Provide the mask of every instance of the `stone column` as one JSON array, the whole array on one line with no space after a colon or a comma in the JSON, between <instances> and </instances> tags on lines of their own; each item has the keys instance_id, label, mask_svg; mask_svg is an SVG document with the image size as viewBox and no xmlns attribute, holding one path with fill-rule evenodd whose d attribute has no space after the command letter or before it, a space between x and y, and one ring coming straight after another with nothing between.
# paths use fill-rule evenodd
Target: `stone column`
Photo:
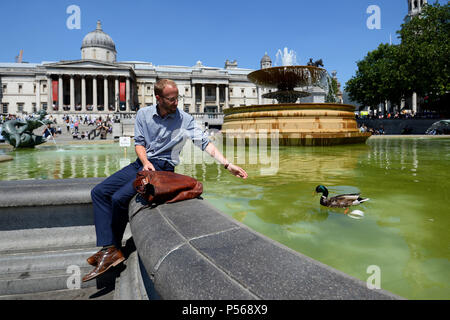
<instances>
[{"instance_id":1,"label":"stone column","mask_svg":"<svg viewBox=\"0 0 450 320\"><path fill-rule=\"evenodd\" d=\"M71 110L75 110L75 94L74 79L74 75L71 75L70 78L70 100Z\"/></svg>"},{"instance_id":2,"label":"stone column","mask_svg":"<svg viewBox=\"0 0 450 320\"><path fill-rule=\"evenodd\" d=\"M82 112L86 112L87 111L86 104L86 79L84 75L82 75L81 78L81 89L82 107Z\"/></svg>"},{"instance_id":3,"label":"stone column","mask_svg":"<svg viewBox=\"0 0 450 320\"><path fill-rule=\"evenodd\" d=\"M47 78L47 110L50 111L50 110L53 111L52 105L53 107L52 94L53 89L52 86L52 82L51 75L48 75Z\"/></svg>"},{"instance_id":4,"label":"stone column","mask_svg":"<svg viewBox=\"0 0 450 320\"><path fill-rule=\"evenodd\" d=\"M93 76L93 111L97 111L97 80L96 76Z\"/></svg>"},{"instance_id":5,"label":"stone column","mask_svg":"<svg viewBox=\"0 0 450 320\"><path fill-rule=\"evenodd\" d=\"M195 113L196 111L196 87L194 83L192 86L192 104L191 104L193 108L192 112Z\"/></svg>"},{"instance_id":6,"label":"stone column","mask_svg":"<svg viewBox=\"0 0 450 320\"><path fill-rule=\"evenodd\" d=\"M217 84L216 87L216 98L217 112L219 112L220 108L220 101L219 96L220 98L219 84Z\"/></svg>"},{"instance_id":7,"label":"stone column","mask_svg":"<svg viewBox=\"0 0 450 320\"><path fill-rule=\"evenodd\" d=\"M130 80L128 76L126 79L126 111L129 112L131 110L130 105L130 96L131 98L130 91Z\"/></svg>"},{"instance_id":8,"label":"stone column","mask_svg":"<svg viewBox=\"0 0 450 320\"><path fill-rule=\"evenodd\" d=\"M115 111L119 111L119 77L116 77L115 80L115 90L114 95Z\"/></svg>"},{"instance_id":9,"label":"stone column","mask_svg":"<svg viewBox=\"0 0 450 320\"><path fill-rule=\"evenodd\" d=\"M146 106L145 99L145 95L146 85L144 81L142 84L141 82L142 94L142 101L141 106L142 108Z\"/></svg>"},{"instance_id":10,"label":"stone column","mask_svg":"<svg viewBox=\"0 0 450 320\"><path fill-rule=\"evenodd\" d=\"M63 111L63 80L62 75L59 75L59 77L58 82L59 80L58 87L58 103L59 111Z\"/></svg>"},{"instance_id":11,"label":"stone column","mask_svg":"<svg viewBox=\"0 0 450 320\"><path fill-rule=\"evenodd\" d=\"M110 110L108 108L109 101L108 90L108 79L106 75L104 78L104 110L106 111Z\"/></svg>"},{"instance_id":12,"label":"stone column","mask_svg":"<svg viewBox=\"0 0 450 320\"><path fill-rule=\"evenodd\" d=\"M225 108L228 109L229 107L229 85L226 85L225 88Z\"/></svg>"},{"instance_id":13,"label":"stone column","mask_svg":"<svg viewBox=\"0 0 450 320\"><path fill-rule=\"evenodd\" d=\"M202 84L201 91L202 96L201 97L201 108L200 112L202 113L206 112L204 111L205 107L205 86L206 85Z\"/></svg>"},{"instance_id":14,"label":"stone column","mask_svg":"<svg viewBox=\"0 0 450 320\"><path fill-rule=\"evenodd\" d=\"M260 106L262 103L261 89L258 85L257 87L257 91L258 103Z\"/></svg>"},{"instance_id":15,"label":"stone column","mask_svg":"<svg viewBox=\"0 0 450 320\"><path fill-rule=\"evenodd\" d=\"M415 115L415 112L416 114L418 110L417 109L417 94L415 91L412 96L412 109Z\"/></svg>"},{"instance_id":16,"label":"stone column","mask_svg":"<svg viewBox=\"0 0 450 320\"><path fill-rule=\"evenodd\" d=\"M41 107L40 96L41 87L40 86L40 80L37 80L36 101L36 110L39 111Z\"/></svg>"}]
</instances>

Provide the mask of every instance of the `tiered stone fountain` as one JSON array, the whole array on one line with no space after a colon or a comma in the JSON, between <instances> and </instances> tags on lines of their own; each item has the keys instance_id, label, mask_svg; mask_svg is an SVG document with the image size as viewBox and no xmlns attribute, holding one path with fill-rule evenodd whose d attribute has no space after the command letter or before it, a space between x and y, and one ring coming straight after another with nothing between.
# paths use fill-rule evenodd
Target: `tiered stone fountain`
<instances>
[{"instance_id":1,"label":"tiered stone fountain","mask_svg":"<svg viewBox=\"0 0 450 320\"><path fill-rule=\"evenodd\" d=\"M227 137L244 134L254 131L259 132L263 131L269 134L277 132L279 137L279 145L300 146L318 145L320 146L355 143L364 143L371 134L359 132L354 112L355 107L351 105L335 103L295 103L298 99L309 96L310 92L294 90L298 88L317 87L327 74L326 70L315 66L297 66L268 67L248 74L249 80L259 86L279 89L277 91L264 94L264 98L277 100L279 104L254 105L228 109L224 111L225 115L222 133Z\"/></svg>"}]
</instances>

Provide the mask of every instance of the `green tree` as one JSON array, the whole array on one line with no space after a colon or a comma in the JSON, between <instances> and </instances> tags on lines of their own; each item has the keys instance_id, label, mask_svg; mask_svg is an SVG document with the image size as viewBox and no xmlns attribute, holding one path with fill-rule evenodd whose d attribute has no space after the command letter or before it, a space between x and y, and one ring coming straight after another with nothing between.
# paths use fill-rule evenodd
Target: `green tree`
<instances>
[{"instance_id":1,"label":"green tree","mask_svg":"<svg viewBox=\"0 0 450 320\"><path fill-rule=\"evenodd\" d=\"M350 99L358 102L364 106L375 106L388 100L397 102L401 100L404 91L403 84L404 77L399 70L399 46L384 44L380 44L376 50L369 52L363 60L357 62L358 68L356 74L346 84L346 90L349 94Z\"/></svg>"},{"instance_id":2,"label":"green tree","mask_svg":"<svg viewBox=\"0 0 450 320\"><path fill-rule=\"evenodd\" d=\"M441 102L447 100L450 90L450 74L449 70L450 54L450 47L449 43L450 35L450 7L448 3L442 6L437 2L432 5L425 6L420 16L402 24L401 28L398 32L402 44L396 45L380 44L376 50L369 52L363 60L357 62L358 68L356 74L346 84L345 90L349 93L350 98L365 106L374 106L387 100L398 104L401 99L409 96L414 92L423 97L427 97L427 102Z\"/></svg>"},{"instance_id":3,"label":"green tree","mask_svg":"<svg viewBox=\"0 0 450 320\"><path fill-rule=\"evenodd\" d=\"M401 41L401 70L406 76L408 80L406 86L408 93L416 92L421 96L428 96L432 101L436 101L446 95L450 92L450 12L450 3L442 6L437 2L432 5L425 6L421 14L420 18L414 18L402 25L401 30L398 31Z\"/></svg>"}]
</instances>

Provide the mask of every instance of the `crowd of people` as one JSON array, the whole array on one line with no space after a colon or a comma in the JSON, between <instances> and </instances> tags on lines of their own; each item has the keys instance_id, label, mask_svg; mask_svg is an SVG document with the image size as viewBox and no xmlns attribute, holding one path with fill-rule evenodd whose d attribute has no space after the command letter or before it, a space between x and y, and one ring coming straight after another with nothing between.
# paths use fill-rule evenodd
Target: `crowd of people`
<instances>
[{"instance_id":1,"label":"crowd of people","mask_svg":"<svg viewBox=\"0 0 450 320\"><path fill-rule=\"evenodd\" d=\"M75 139L81 140L84 139L94 139L98 136L102 139L107 139L107 133L112 134L112 126L113 122L117 122L117 119L113 119L108 116L103 120L101 116L97 117L94 115L63 115L63 122L66 127L67 133L71 135ZM62 124L58 124L58 120L51 115L46 118L52 122L46 126L40 134L46 139L53 138L63 133ZM19 116L17 115L9 114L7 115L0 115L0 125L10 120L20 120L25 121L33 119L33 115L23 115ZM93 128L86 130L80 130L82 124Z\"/></svg>"},{"instance_id":2,"label":"crowd of people","mask_svg":"<svg viewBox=\"0 0 450 320\"><path fill-rule=\"evenodd\" d=\"M96 138L94 137L100 136L100 139L106 139L108 133L112 133L112 126L113 120L108 116L103 120L101 116L97 118L96 116L86 115L75 115L77 116L69 115L64 115L63 120L66 125L67 132L71 134L73 138L79 140L86 139L91 140ZM81 124L89 126L93 126L93 128L89 130L84 131L80 131Z\"/></svg>"},{"instance_id":3,"label":"crowd of people","mask_svg":"<svg viewBox=\"0 0 450 320\"><path fill-rule=\"evenodd\" d=\"M400 112L377 113L373 113L365 112L355 113L356 119L437 119L441 116L437 113L429 112L419 112L415 113L414 111L408 113L405 109Z\"/></svg>"},{"instance_id":4,"label":"crowd of people","mask_svg":"<svg viewBox=\"0 0 450 320\"><path fill-rule=\"evenodd\" d=\"M359 128L360 132L369 132L373 135L384 135L385 133L383 126L379 126L381 127L379 129L375 129L367 126L368 125L362 124Z\"/></svg>"}]
</instances>

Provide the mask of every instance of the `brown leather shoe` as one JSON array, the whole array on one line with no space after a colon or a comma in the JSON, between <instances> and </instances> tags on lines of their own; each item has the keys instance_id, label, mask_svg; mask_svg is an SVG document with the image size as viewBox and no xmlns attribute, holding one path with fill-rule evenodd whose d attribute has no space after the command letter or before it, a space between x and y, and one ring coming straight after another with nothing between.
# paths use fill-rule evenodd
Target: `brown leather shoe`
<instances>
[{"instance_id":1,"label":"brown leather shoe","mask_svg":"<svg viewBox=\"0 0 450 320\"><path fill-rule=\"evenodd\" d=\"M104 251L101 251L101 254L97 258L97 266L90 273L83 277L82 281L85 282L93 279L97 277L105 272L112 267L116 266L125 260L125 259L121 251L115 247L111 247Z\"/></svg>"},{"instance_id":2,"label":"brown leather shoe","mask_svg":"<svg viewBox=\"0 0 450 320\"><path fill-rule=\"evenodd\" d=\"M92 265L93 266L97 266L99 258L103 255L104 252L101 250L99 251L87 259L88 264Z\"/></svg>"}]
</instances>

